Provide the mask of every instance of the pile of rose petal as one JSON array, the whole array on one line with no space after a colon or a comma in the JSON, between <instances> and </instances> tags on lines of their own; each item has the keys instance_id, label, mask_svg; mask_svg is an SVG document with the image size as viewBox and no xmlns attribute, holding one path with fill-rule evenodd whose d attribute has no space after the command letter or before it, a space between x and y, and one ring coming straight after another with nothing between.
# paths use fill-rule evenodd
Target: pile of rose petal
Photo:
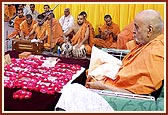
<instances>
[{"instance_id":1,"label":"pile of rose petal","mask_svg":"<svg viewBox=\"0 0 168 115\"><path fill-rule=\"evenodd\" d=\"M76 64L72 64L60 63L58 58L55 58L55 60L51 59L53 60L47 65L49 65L54 63L54 66L44 66L44 62L49 60L50 59L42 56L40 58L32 57L17 59L13 58L11 59L12 63L5 66L4 69L4 77L5 75L4 83L4 87L13 88L19 88L19 90L14 93L13 96L14 99L26 99L31 98L32 93L29 91L32 91L33 90L38 92L50 94L54 94L55 92L59 92L63 87L65 85L73 78L71 77L77 73L77 71L81 70L81 66ZM25 94L23 97L23 93ZM21 94L21 98L20 96Z\"/></svg>"}]
</instances>

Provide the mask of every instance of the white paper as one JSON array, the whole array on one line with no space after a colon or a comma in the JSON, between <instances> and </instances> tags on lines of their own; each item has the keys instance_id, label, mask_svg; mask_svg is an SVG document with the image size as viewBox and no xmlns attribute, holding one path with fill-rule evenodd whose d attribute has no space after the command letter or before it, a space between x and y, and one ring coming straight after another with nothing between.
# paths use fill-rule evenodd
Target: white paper
<instances>
[{"instance_id":1,"label":"white paper","mask_svg":"<svg viewBox=\"0 0 168 115\"><path fill-rule=\"evenodd\" d=\"M42 42L38 39L33 39L32 38L31 43L35 43Z\"/></svg>"}]
</instances>

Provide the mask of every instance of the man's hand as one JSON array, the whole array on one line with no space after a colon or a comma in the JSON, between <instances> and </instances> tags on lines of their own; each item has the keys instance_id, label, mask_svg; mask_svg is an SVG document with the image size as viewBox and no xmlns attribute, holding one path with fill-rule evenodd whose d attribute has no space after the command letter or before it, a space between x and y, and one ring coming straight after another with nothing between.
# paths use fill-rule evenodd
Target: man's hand
<instances>
[{"instance_id":1,"label":"man's hand","mask_svg":"<svg viewBox=\"0 0 168 115\"><path fill-rule=\"evenodd\" d=\"M94 89L104 90L107 89L105 85L104 83L103 85L103 83L99 81L94 81L96 82L86 82L85 87L89 88Z\"/></svg>"},{"instance_id":2,"label":"man's hand","mask_svg":"<svg viewBox=\"0 0 168 115\"><path fill-rule=\"evenodd\" d=\"M25 39L28 40L29 38L29 36L26 36Z\"/></svg>"},{"instance_id":3,"label":"man's hand","mask_svg":"<svg viewBox=\"0 0 168 115\"><path fill-rule=\"evenodd\" d=\"M113 37L113 32L110 30L108 30L108 34L110 35L110 33Z\"/></svg>"},{"instance_id":4,"label":"man's hand","mask_svg":"<svg viewBox=\"0 0 168 115\"><path fill-rule=\"evenodd\" d=\"M81 44L76 44L75 49L79 49L81 46Z\"/></svg>"},{"instance_id":5,"label":"man's hand","mask_svg":"<svg viewBox=\"0 0 168 115\"><path fill-rule=\"evenodd\" d=\"M115 39L117 42L117 36L110 30L107 30L108 35L112 35L114 41Z\"/></svg>"},{"instance_id":6,"label":"man's hand","mask_svg":"<svg viewBox=\"0 0 168 115\"><path fill-rule=\"evenodd\" d=\"M93 80L92 76L89 75L87 79L86 78L86 82L85 87L88 88L89 88L89 84L86 83L91 82L92 78Z\"/></svg>"},{"instance_id":7,"label":"man's hand","mask_svg":"<svg viewBox=\"0 0 168 115\"><path fill-rule=\"evenodd\" d=\"M105 83L104 85L101 81L97 81L94 77L94 76L89 75L87 79L86 78L86 82L85 86L86 88L97 89L104 90L102 89L107 89L105 85ZM94 80L94 81L93 82L93 80Z\"/></svg>"}]
</instances>

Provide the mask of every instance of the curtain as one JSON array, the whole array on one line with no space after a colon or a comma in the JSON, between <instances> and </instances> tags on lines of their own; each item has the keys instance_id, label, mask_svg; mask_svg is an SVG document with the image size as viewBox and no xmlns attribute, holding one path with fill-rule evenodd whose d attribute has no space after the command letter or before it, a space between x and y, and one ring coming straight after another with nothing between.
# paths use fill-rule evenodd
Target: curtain
<instances>
[{"instance_id":1,"label":"curtain","mask_svg":"<svg viewBox=\"0 0 168 115\"><path fill-rule=\"evenodd\" d=\"M104 24L104 17L106 14L110 14L112 18L113 22L117 23L120 27L120 31L121 30L132 21L137 13L143 10L148 9L153 9L158 11L161 15L163 20L164 20L164 7L166 7L164 3L153 3L148 2L148 4L137 4L133 2L128 4L127 3L107 2L108 3L104 2L98 3L100 2L83 3L79 3L75 2L70 3L62 2L63 3L59 3L58 7L53 11L57 20L58 19L64 14L64 9L66 8L70 8L71 10L71 14L75 19L76 22L77 16L81 11L83 11L87 12L87 19L93 26L95 30L95 33L98 33L98 26L100 26ZM54 8L55 5L57 5L57 2L52 3L48 2L42 4L40 3L38 4L36 3L35 9L40 13L44 12L43 5L48 4L51 8L51 9Z\"/></svg>"}]
</instances>

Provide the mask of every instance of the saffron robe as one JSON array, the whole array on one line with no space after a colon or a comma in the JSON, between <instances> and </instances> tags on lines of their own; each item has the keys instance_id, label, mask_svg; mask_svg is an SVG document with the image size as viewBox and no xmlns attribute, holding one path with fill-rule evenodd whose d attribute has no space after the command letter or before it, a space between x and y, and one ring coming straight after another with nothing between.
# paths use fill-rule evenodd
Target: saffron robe
<instances>
[{"instance_id":1,"label":"saffron robe","mask_svg":"<svg viewBox=\"0 0 168 115\"><path fill-rule=\"evenodd\" d=\"M37 21L33 20L32 21L31 25L28 25L26 20L24 20L20 25L20 29L23 33L25 38L25 36L29 36L27 35L32 31L33 27L36 22ZM34 38L34 34L33 34L28 38L33 39Z\"/></svg>"},{"instance_id":2,"label":"saffron robe","mask_svg":"<svg viewBox=\"0 0 168 115\"><path fill-rule=\"evenodd\" d=\"M16 36L20 33L20 25L22 22L23 21L27 18L25 16L21 18L20 18L17 16L14 20L14 29L15 29L12 33L8 35L8 38L12 38Z\"/></svg>"},{"instance_id":3,"label":"saffron robe","mask_svg":"<svg viewBox=\"0 0 168 115\"><path fill-rule=\"evenodd\" d=\"M117 49L127 49L128 51L126 44L128 42L132 40L133 40L133 33L134 23L132 22L124 28L118 35L117 42Z\"/></svg>"},{"instance_id":4,"label":"saffron robe","mask_svg":"<svg viewBox=\"0 0 168 115\"><path fill-rule=\"evenodd\" d=\"M94 42L96 46L104 48L117 48L117 44L116 40L115 42L111 33L110 35L108 34L105 39L101 39L97 38L94 39ZM113 23L109 26L108 26L105 24L100 28L101 34L105 32L107 30L108 30L112 31L114 35L118 35L120 33L120 29L118 24Z\"/></svg>"},{"instance_id":5,"label":"saffron robe","mask_svg":"<svg viewBox=\"0 0 168 115\"><path fill-rule=\"evenodd\" d=\"M132 41L128 41L126 44L126 48L127 50L131 50L135 48L137 45L135 40L130 40Z\"/></svg>"},{"instance_id":6,"label":"saffron robe","mask_svg":"<svg viewBox=\"0 0 168 115\"><path fill-rule=\"evenodd\" d=\"M79 29L76 34L75 34L71 40L73 46L74 45L78 44L84 39L87 27L89 27L89 24L87 23L83 23L83 24ZM91 53L91 48L92 46L88 43L92 43L90 40L92 39L88 38L88 41L85 41L84 45L86 50L86 52L89 56ZM90 34L89 32L89 38L90 36L91 38Z\"/></svg>"},{"instance_id":7,"label":"saffron robe","mask_svg":"<svg viewBox=\"0 0 168 115\"><path fill-rule=\"evenodd\" d=\"M16 9L14 5L8 6L9 5L4 5L4 21L6 22L10 21L11 18L15 15L16 11Z\"/></svg>"},{"instance_id":8,"label":"saffron robe","mask_svg":"<svg viewBox=\"0 0 168 115\"><path fill-rule=\"evenodd\" d=\"M44 22L43 25L39 26L37 22L35 25L34 23L33 30L35 31L37 39L41 39L40 40L46 35L46 26Z\"/></svg>"},{"instance_id":9,"label":"saffron robe","mask_svg":"<svg viewBox=\"0 0 168 115\"><path fill-rule=\"evenodd\" d=\"M49 49L50 47L50 41L51 43L51 48L53 48L56 44L61 45L64 41L63 37L63 33L62 28L59 22L59 21L54 18L52 18L52 39L51 36L51 20L46 20L45 24L46 22L46 26L47 36L48 34L47 43L43 46L47 46L44 48Z\"/></svg>"},{"instance_id":10,"label":"saffron robe","mask_svg":"<svg viewBox=\"0 0 168 115\"><path fill-rule=\"evenodd\" d=\"M146 44L147 45L139 46L135 47L130 53L126 55L122 61L122 65L116 75L116 79L114 80L104 76L104 78L98 81L102 81L105 84L109 85L113 87L114 86L120 88L125 89L133 93L138 94L149 94L159 89L162 85L162 81L164 78L164 35L160 35L154 39ZM98 61L94 64L92 64L96 67L99 67L100 64L103 64ZM101 54L98 58L102 60ZM111 68L111 71L113 71L113 68ZM98 80L96 77L96 76L93 77ZM94 81L93 79L92 82Z\"/></svg>"},{"instance_id":11,"label":"saffron robe","mask_svg":"<svg viewBox=\"0 0 168 115\"><path fill-rule=\"evenodd\" d=\"M89 45L92 47L94 45L94 41L95 35L94 29L92 25L89 21L84 22L89 25Z\"/></svg>"}]
</instances>

